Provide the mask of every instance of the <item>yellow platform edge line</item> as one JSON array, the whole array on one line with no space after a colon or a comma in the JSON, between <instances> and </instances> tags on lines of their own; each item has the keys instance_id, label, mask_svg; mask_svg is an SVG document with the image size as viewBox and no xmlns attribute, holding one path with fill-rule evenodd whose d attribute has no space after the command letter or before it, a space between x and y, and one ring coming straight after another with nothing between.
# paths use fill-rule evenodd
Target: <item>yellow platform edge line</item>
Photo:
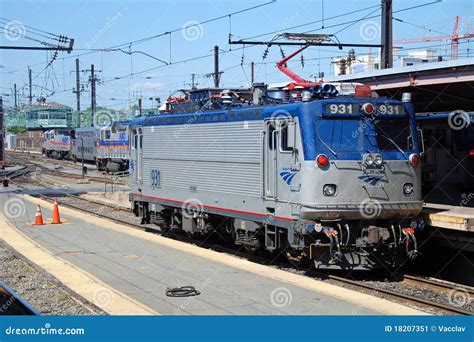
<instances>
[{"instance_id":1,"label":"yellow platform edge line","mask_svg":"<svg viewBox=\"0 0 474 342\"><path fill-rule=\"evenodd\" d=\"M150 308L103 282L88 272L65 260L59 257L54 255L14 227L0 212L0 238L26 258L55 277L63 284L110 315L160 315L157 311Z\"/></svg>"},{"instance_id":2,"label":"yellow platform edge line","mask_svg":"<svg viewBox=\"0 0 474 342\"><path fill-rule=\"evenodd\" d=\"M138 238L156 243L170 248L194 255L219 263L285 283L312 291L321 293L356 305L353 311L356 315L360 307L386 315L429 315L428 313L384 299L355 291L304 276L277 269L256 263L231 255L210 250L179 241L118 224L112 221L66 207L62 207L60 211L64 214L75 217L81 220L102 228L112 230ZM25 194L25 199L32 203L41 205L46 208L52 209L54 204Z\"/></svg>"}]
</instances>

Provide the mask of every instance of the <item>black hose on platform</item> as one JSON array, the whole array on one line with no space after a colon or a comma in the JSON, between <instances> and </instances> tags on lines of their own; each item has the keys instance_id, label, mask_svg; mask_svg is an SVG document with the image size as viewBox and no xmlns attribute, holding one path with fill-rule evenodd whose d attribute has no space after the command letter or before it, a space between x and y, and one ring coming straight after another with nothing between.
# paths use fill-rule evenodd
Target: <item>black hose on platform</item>
<instances>
[{"instance_id":1,"label":"black hose on platform","mask_svg":"<svg viewBox=\"0 0 474 342\"><path fill-rule=\"evenodd\" d=\"M166 288L165 292L166 296L173 297L183 297L196 296L201 294L202 293L194 288L195 287L189 286L182 286L184 287L170 288Z\"/></svg>"}]
</instances>

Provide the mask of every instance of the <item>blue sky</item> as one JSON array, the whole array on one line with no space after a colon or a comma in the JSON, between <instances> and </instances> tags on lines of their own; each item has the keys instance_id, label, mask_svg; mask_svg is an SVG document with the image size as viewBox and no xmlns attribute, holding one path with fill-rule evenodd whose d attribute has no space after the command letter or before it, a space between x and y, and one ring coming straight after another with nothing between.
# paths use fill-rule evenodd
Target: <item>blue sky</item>
<instances>
[{"instance_id":1,"label":"blue sky","mask_svg":"<svg viewBox=\"0 0 474 342\"><path fill-rule=\"evenodd\" d=\"M124 107L141 95L145 98L145 106L151 106L148 96L160 96L163 100L175 89L189 86L194 72L199 86L212 86L212 79L204 75L213 71L213 56L184 63L173 63L195 57L211 54L214 44L226 51L221 56L222 86L239 86L247 84L250 77L250 62L256 62L256 81L272 82L287 81L286 77L275 69L275 63L280 57L279 47L272 47L266 59L262 60L263 46L249 47L233 46L230 52L227 42L230 29L235 38L245 38L274 31L333 33L345 28L344 22L366 18L336 34L341 42L378 44L380 40L379 17L367 18L381 14L375 7L335 19L328 18L381 4L380 0L336 1L324 0L325 29L321 29L321 22L295 29L286 28L322 19L322 0L279 0L274 3L247 12L195 27L186 34L185 30L171 34L171 65L167 66L149 57L138 54L130 56L121 52L97 52L80 56L81 69L89 69L92 62L101 72L97 75L105 82L97 86L98 104L118 108ZM145 37L181 28L188 23L199 22L267 2L263 0L253 1L205 0L95 1L3 0L0 6L1 17L24 25L74 38L76 50L71 53L61 52L51 68L42 71L50 57L45 51L22 51L0 50L0 84L2 94L10 94L14 83L26 91L28 65L33 71L34 96L49 94L42 86L56 93L47 100L60 102L75 107L75 95L70 91L75 85L75 56L96 49L102 49ZM394 22L394 39L452 33L455 15L461 16L461 23L467 23L468 27L461 30L464 34L474 30L473 0L446 0L425 7L395 13L394 17L401 19L406 23ZM329 76L332 71L331 58L347 55L347 49L313 47L304 52L305 64L302 68L299 58L288 65L296 72L307 79L323 70ZM134 51L138 50L170 62L170 39L167 35L132 47ZM401 55L416 47L431 46L441 54L450 56L450 47L443 43L433 42L416 45L405 45ZM433 2L429 0L395 0L394 11ZM23 38L15 41L8 40L4 33L5 20L0 35L0 45L39 45ZM86 73L81 73L81 80L85 88L82 98L82 108L91 105ZM471 41L460 45L460 55L473 54ZM272 38L271 34L254 39L268 40ZM366 54L368 49L356 49L357 54ZM288 55L293 49L287 46L284 50ZM9 96L3 96L8 105L11 101ZM21 92L21 102L28 101Z\"/></svg>"}]
</instances>

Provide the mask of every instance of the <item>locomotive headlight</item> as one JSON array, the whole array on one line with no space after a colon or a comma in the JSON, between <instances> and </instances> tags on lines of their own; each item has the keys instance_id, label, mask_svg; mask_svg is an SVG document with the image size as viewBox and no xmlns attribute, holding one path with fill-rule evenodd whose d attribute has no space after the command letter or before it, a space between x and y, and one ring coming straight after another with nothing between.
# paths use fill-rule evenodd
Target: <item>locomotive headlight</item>
<instances>
[{"instance_id":1,"label":"locomotive headlight","mask_svg":"<svg viewBox=\"0 0 474 342\"><path fill-rule=\"evenodd\" d=\"M413 194L414 190L413 184L411 183L405 183L403 186L403 191L405 195L409 195Z\"/></svg>"},{"instance_id":2,"label":"locomotive headlight","mask_svg":"<svg viewBox=\"0 0 474 342\"><path fill-rule=\"evenodd\" d=\"M383 164L383 159L381 155L380 154L376 154L378 155L375 155L374 160L375 165L380 166Z\"/></svg>"},{"instance_id":3,"label":"locomotive headlight","mask_svg":"<svg viewBox=\"0 0 474 342\"><path fill-rule=\"evenodd\" d=\"M367 154L364 159L364 163L368 166L372 166L374 163L374 158L371 154Z\"/></svg>"},{"instance_id":4,"label":"locomotive headlight","mask_svg":"<svg viewBox=\"0 0 474 342\"><path fill-rule=\"evenodd\" d=\"M337 191L337 186L334 184L325 184L323 187L323 194L326 196L335 196L335 195Z\"/></svg>"}]
</instances>

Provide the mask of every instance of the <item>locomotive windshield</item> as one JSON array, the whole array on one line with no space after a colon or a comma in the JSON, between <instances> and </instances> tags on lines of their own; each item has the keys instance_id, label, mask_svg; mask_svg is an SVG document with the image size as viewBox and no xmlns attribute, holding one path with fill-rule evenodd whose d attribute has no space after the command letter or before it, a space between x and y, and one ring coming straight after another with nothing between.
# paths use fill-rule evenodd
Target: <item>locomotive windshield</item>
<instances>
[{"instance_id":1,"label":"locomotive windshield","mask_svg":"<svg viewBox=\"0 0 474 342\"><path fill-rule=\"evenodd\" d=\"M318 139L317 143L327 148L337 151L349 151L358 150L358 145L360 144L358 131L359 132L361 124L360 119L327 119L325 120L318 120L316 124L316 130L318 135ZM361 150L364 146L360 146Z\"/></svg>"},{"instance_id":2,"label":"locomotive windshield","mask_svg":"<svg viewBox=\"0 0 474 342\"><path fill-rule=\"evenodd\" d=\"M385 117L369 118L365 117L317 119L316 124L316 144L320 150L328 150L332 152L345 152L358 151L364 154L367 150L392 151L405 151L413 149L413 143L410 122L408 116L404 117Z\"/></svg>"},{"instance_id":3,"label":"locomotive windshield","mask_svg":"<svg viewBox=\"0 0 474 342\"><path fill-rule=\"evenodd\" d=\"M411 130L408 117L401 118L386 118L374 120L374 126L376 135L377 145L381 151L394 150L398 150L400 149L405 150L412 149L413 144L411 141Z\"/></svg>"}]
</instances>

